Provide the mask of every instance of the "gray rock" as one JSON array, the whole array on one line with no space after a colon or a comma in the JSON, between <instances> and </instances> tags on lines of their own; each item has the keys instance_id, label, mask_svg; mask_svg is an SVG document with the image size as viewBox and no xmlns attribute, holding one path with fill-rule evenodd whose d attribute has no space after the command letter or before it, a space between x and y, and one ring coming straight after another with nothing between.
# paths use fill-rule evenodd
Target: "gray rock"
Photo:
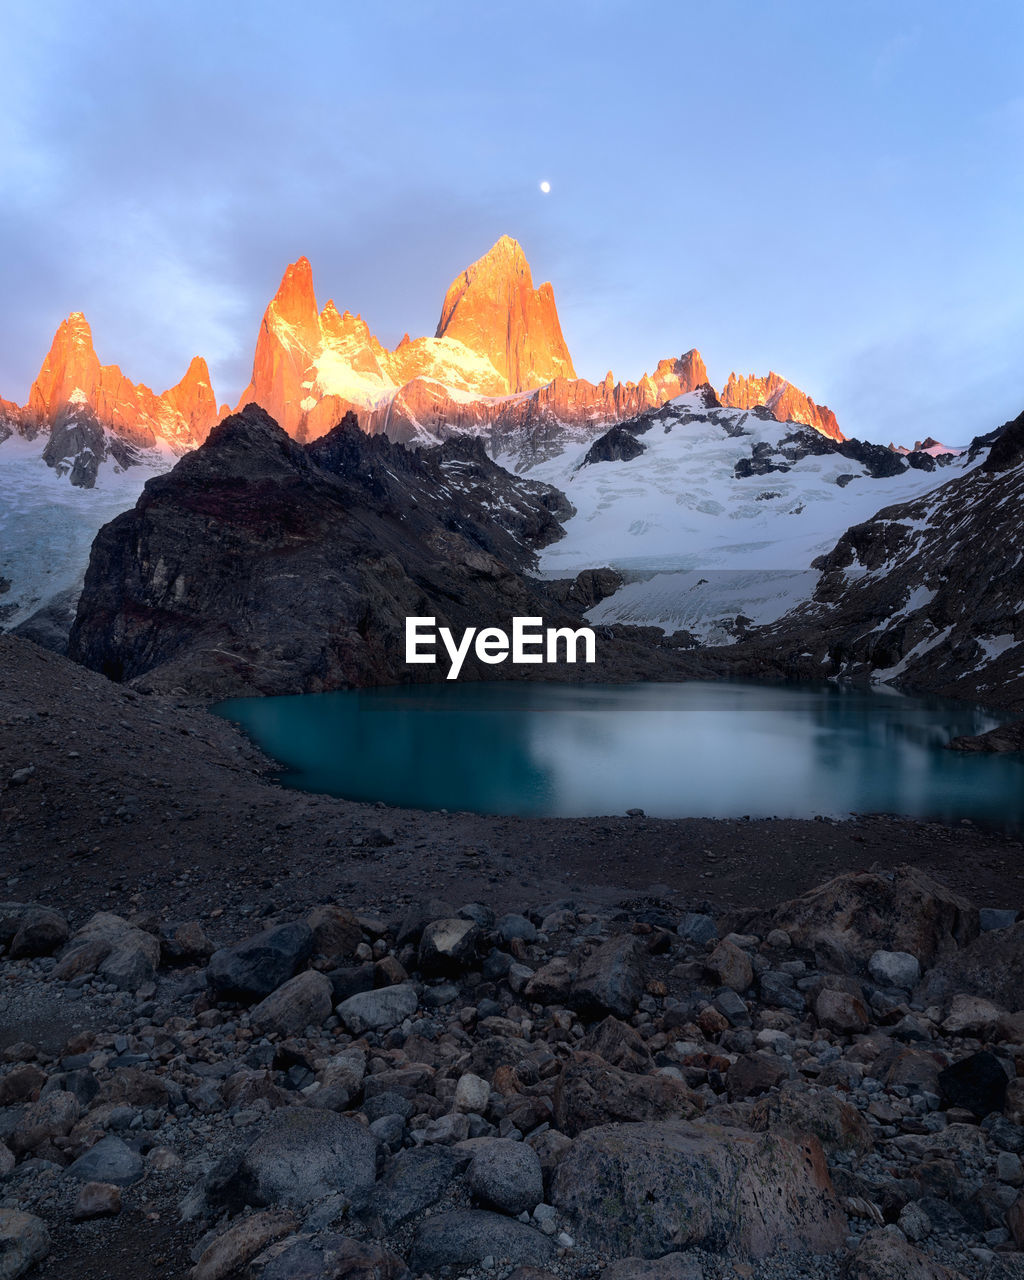
<instances>
[{"instance_id":1,"label":"gray rock","mask_svg":"<svg viewBox=\"0 0 1024 1280\"><path fill-rule=\"evenodd\" d=\"M471 1192L481 1203L511 1215L517 1215L526 1210L530 1211L543 1200L544 1190L541 1162L536 1152L524 1143L505 1139L494 1139L478 1147L467 1172L467 1179Z\"/></svg>"},{"instance_id":2,"label":"gray rock","mask_svg":"<svg viewBox=\"0 0 1024 1280\"><path fill-rule=\"evenodd\" d=\"M0 1208L0 1280L17 1280L48 1255L50 1248L50 1239L44 1222L36 1216L12 1208Z\"/></svg>"},{"instance_id":3,"label":"gray rock","mask_svg":"<svg viewBox=\"0 0 1024 1280\"><path fill-rule=\"evenodd\" d=\"M610 1013L625 1020L633 1014L644 991L644 982L641 961L642 950L639 941L631 935L623 935L601 945L585 960L571 989L570 997L572 1005L586 1018L600 1018Z\"/></svg>"},{"instance_id":4,"label":"gray rock","mask_svg":"<svg viewBox=\"0 0 1024 1280\"><path fill-rule=\"evenodd\" d=\"M917 958L906 952L878 950L871 955L868 964L869 975L881 986L898 988L907 991L913 990L920 978L921 970Z\"/></svg>"},{"instance_id":5,"label":"gray rock","mask_svg":"<svg viewBox=\"0 0 1024 1280\"><path fill-rule=\"evenodd\" d=\"M412 1270L418 1273L434 1271L442 1266L466 1266L480 1263L490 1256L496 1265L527 1264L541 1266L555 1257L555 1244L533 1227L488 1211L476 1210L461 1210L432 1216L422 1224L415 1237L409 1259Z\"/></svg>"},{"instance_id":6,"label":"gray rock","mask_svg":"<svg viewBox=\"0 0 1024 1280\"><path fill-rule=\"evenodd\" d=\"M534 943L537 939L537 929L529 919L519 914L511 913L502 917L497 921L496 930L502 941L507 942L518 939L527 943Z\"/></svg>"},{"instance_id":7,"label":"gray rock","mask_svg":"<svg viewBox=\"0 0 1024 1280\"><path fill-rule=\"evenodd\" d=\"M1017 922L1019 913L1016 909L980 908L979 913L980 927L982 932L986 932L1008 928Z\"/></svg>"},{"instance_id":8,"label":"gray rock","mask_svg":"<svg viewBox=\"0 0 1024 1280\"><path fill-rule=\"evenodd\" d=\"M301 1235L293 1239L282 1241L261 1254L251 1265L247 1274L253 1280L410 1280L410 1274L402 1259L373 1243L335 1235L311 1236Z\"/></svg>"},{"instance_id":9,"label":"gray rock","mask_svg":"<svg viewBox=\"0 0 1024 1280\"><path fill-rule=\"evenodd\" d=\"M686 912L677 926L677 934L686 940L698 945L702 945L718 937L717 925L712 917L703 913Z\"/></svg>"},{"instance_id":10,"label":"gray rock","mask_svg":"<svg viewBox=\"0 0 1024 1280\"><path fill-rule=\"evenodd\" d=\"M81 1189L72 1214L74 1221L83 1221L103 1217L117 1216L122 1210L121 1188L110 1183L88 1182Z\"/></svg>"},{"instance_id":11,"label":"gray rock","mask_svg":"<svg viewBox=\"0 0 1024 1280\"><path fill-rule=\"evenodd\" d=\"M828 1253L842 1245L846 1235L846 1219L836 1199L820 1145L812 1138L800 1144L777 1135L754 1135L746 1131L682 1122L607 1125L586 1131L577 1137L556 1171L550 1198L573 1222L575 1235L610 1258L635 1255L656 1257L670 1251L698 1246L755 1258L765 1257L784 1247L794 1253Z\"/></svg>"},{"instance_id":12,"label":"gray rock","mask_svg":"<svg viewBox=\"0 0 1024 1280\"><path fill-rule=\"evenodd\" d=\"M418 1003L417 990L410 984L400 984L395 986L355 994L337 1006L337 1012L347 1029L355 1035L360 1035L367 1031L390 1030L415 1013Z\"/></svg>"},{"instance_id":13,"label":"gray rock","mask_svg":"<svg viewBox=\"0 0 1024 1280\"><path fill-rule=\"evenodd\" d=\"M64 915L48 908L29 905L22 917L19 926L10 943L10 958L52 955L68 940L70 930Z\"/></svg>"},{"instance_id":14,"label":"gray rock","mask_svg":"<svg viewBox=\"0 0 1024 1280\"><path fill-rule=\"evenodd\" d=\"M111 1135L102 1139L69 1166L68 1173L84 1182L101 1182L121 1187L134 1184L142 1177L144 1170L143 1158L118 1137Z\"/></svg>"},{"instance_id":15,"label":"gray rock","mask_svg":"<svg viewBox=\"0 0 1024 1280\"><path fill-rule=\"evenodd\" d=\"M400 1152L388 1165L374 1192L366 1217L378 1235L387 1235L409 1221L418 1213L439 1201L458 1172L459 1161L450 1148L432 1146Z\"/></svg>"},{"instance_id":16,"label":"gray rock","mask_svg":"<svg viewBox=\"0 0 1024 1280\"><path fill-rule=\"evenodd\" d=\"M657 1259L625 1258L613 1263L602 1272L599 1280L704 1280L704 1271L698 1261L682 1253L669 1253Z\"/></svg>"},{"instance_id":17,"label":"gray rock","mask_svg":"<svg viewBox=\"0 0 1024 1280\"><path fill-rule=\"evenodd\" d=\"M332 1014L333 990L331 982L323 973L307 970L286 981L252 1009L250 1017L253 1026L265 1033L273 1033L285 1036L302 1032L308 1026L319 1027Z\"/></svg>"},{"instance_id":18,"label":"gray rock","mask_svg":"<svg viewBox=\"0 0 1024 1280\"><path fill-rule=\"evenodd\" d=\"M207 972L208 984L218 997L250 1003L267 996L294 975L312 954L314 943L313 932L306 923L294 922L270 928L231 947L219 950L211 957Z\"/></svg>"},{"instance_id":19,"label":"gray rock","mask_svg":"<svg viewBox=\"0 0 1024 1280\"><path fill-rule=\"evenodd\" d=\"M430 922L423 930L419 946L418 958L419 966L425 977L455 976L465 971L476 961L481 934L480 928L471 920L451 917Z\"/></svg>"},{"instance_id":20,"label":"gray rock","mask_svg":"<svg viewBox=\"0 0 1024 1280\"><path fill-rule=\"evenodd\" d=\"M330 1193L343 1192L358 1211L367 1205L376 1179L378 1145L374 1136L361 1123L328 1111L293 1108L277 1111L262 1134L246 1149L232 1171L224 1170L211 1188L211 1200L235 1211L247 1204L255 1206L281 1205L299 1208Z\"/></svg>"}]
</instances>

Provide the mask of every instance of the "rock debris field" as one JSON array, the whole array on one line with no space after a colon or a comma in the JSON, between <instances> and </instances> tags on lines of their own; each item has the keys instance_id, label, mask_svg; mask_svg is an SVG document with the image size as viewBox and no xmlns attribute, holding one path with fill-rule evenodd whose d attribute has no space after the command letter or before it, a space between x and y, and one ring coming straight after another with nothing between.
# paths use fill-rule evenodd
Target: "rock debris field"
<instances>
[{"instance_id":1,"label":"rock debris field","mask_svg":"<svg viewBox=\"0 0 1024 1280\"><path fill-rule=\"evenodd\" d=\"M774 908L717 916L640 901L609 907L560 898L518 913L425 898L393 921L326 902L300 915L283 911L228 946L217 946L201 922L96 911L74 930L63 913L44 903L0 903L0 1277L189 1277L193 1280L396 1280L412 1276L645 1280L845 1276L855 1280L1011 1280L1024 1274L1024 1002L1024 924L1013 909L977 908L921 871L904 868L845 874Z\"/></svg>"}]
</instances>

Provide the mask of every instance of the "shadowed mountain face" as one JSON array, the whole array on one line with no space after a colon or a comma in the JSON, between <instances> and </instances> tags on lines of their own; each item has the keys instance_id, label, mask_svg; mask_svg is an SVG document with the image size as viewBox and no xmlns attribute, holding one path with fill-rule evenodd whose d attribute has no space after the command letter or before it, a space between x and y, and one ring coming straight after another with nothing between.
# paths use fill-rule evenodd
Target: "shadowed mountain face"
<instances>
[{"instance_id":1,"label":"shadowed mountain face","mask_svg":"<svg viewBox=\"0 0 1024 1280\"><path fill-rule=\"evenodd\" d=\"M205 445L147 484L136 506L106 525L96 538L69 646L70 657L119 680L143 676L155 687L180 687L205 696L309 691L444 678L448 663L412 666L405 664L405 618L431 615L458 635L467 627L499 626L508 632L512 616L544 617L548 625L580 625L580 618L523 573L535 563L535 549L562 535L559 521L573 511L558 490L513 476L489 460L480 442L464 439L420 454L361 431L353 415L309 447L296 443L258 407L250 406L216 426ZM584 673L591 678L641 678L663 676L670 658L638 644L608 640L605 663ZM467 663L461 678L503 678L510 667ZM544 666L524 669L542 675Z\"/></svg>"}]
</instances>

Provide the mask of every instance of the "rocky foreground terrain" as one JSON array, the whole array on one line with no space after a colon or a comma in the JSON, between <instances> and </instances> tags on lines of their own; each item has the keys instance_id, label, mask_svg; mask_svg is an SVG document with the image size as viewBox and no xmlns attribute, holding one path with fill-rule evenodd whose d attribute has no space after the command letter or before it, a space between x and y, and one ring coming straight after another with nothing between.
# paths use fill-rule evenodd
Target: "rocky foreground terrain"
<instances>
[{"instance_id":1,"label":"rocky foreground terrain","mask_svg":"<svg viewBox=\"0 0 1024 1280\"><path fill-rule=\"evenodd\" d=\"M423 899L392 919L329 900L301 914L286 903L239 929L216 907L201 920L177 913L96 911L72 920L46 903L0 903L0 1275L273 1280L399 1279L406 1276L703 1280L847 1276L851 1280L1007 1280L1024 1275L1024 994L1024 923L1014 905L981 911L919 870L904 866L887 873L848 873L775 908L714 915L641 898L611 906L574 895L499 914L486 903Z\"/></svg>"}]
</instances>

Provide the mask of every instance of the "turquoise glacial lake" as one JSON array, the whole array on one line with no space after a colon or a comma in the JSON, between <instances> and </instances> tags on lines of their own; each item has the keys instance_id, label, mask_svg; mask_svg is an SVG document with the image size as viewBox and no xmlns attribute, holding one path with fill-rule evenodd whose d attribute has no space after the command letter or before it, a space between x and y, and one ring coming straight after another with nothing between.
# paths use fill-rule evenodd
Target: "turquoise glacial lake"
<instances>
[{"instance_id":1,"label":"turquoise glacial lake","mask_svg":"<svg viewBox=\"0 0 1024 1280\"><path fill-rule=\"evenodd\" d=\"M652 816L805 817L880 812L946 820L968 819L1009 829L1024 829L1024 755L968 755L943 749L950 736L981 732L1003 722L996 714L959 703L842 687L708 682L620 685L497 682L432 684L220 702L213 710L237 724L280 765L279 781L287 787L398 806L523 816L587 816L620 814L637 807Z\"/></svg>"}]
</instances>

